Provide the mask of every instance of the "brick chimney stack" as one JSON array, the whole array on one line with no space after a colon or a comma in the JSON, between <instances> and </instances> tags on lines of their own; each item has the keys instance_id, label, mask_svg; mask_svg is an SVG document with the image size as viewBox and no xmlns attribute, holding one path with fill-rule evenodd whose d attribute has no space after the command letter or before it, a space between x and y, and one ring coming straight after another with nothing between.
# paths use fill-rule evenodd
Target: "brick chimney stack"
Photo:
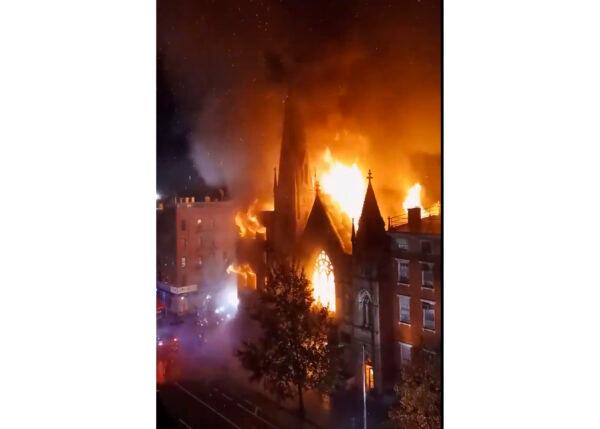
<instances>
[{"instance_id":1,"label":"brick chimney stack","mask_svg":"<svg viewBox=\"0 0 600 429\"><path fill-rule=\"evenodd\" d=\"M421 228L421 208L419 207L415 207L413 208L409 208L408 211L408 220L409 230L412 232L420 232Z\"/></svg>"}]
</instances>

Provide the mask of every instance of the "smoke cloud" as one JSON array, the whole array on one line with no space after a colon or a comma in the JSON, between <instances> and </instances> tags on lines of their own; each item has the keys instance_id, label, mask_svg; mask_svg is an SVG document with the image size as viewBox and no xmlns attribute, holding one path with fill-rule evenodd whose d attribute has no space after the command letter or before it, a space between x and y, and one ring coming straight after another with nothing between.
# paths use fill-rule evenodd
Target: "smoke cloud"
<instances>
[{"instance_id":1,"label":"smoke cloud","mask_svg":"<svg viewBox=\"0 0 600 429\"><path fill-rule=\"evenodd\" d=\"M257 197L267 200L271 198L272 170L277 164L282 128L283 101L290 86L303 107L309 151L316 165L326 147L330 147L335 156L346 162L356 162L365 171L371 167L374 175L373 184L385 216L399 214L404 193L416 181L420 181L425 189L424 203L429 205L440 198L441 78L441 8L440 1L424 0L370 3L350 0L323 2L291 1L256 1L252 2L224 1L158 0L158 56L192 130L188 137L189 154L202 178L212 186L226 185L233 196L248 204Z\"/></svg>"}]
</instances>

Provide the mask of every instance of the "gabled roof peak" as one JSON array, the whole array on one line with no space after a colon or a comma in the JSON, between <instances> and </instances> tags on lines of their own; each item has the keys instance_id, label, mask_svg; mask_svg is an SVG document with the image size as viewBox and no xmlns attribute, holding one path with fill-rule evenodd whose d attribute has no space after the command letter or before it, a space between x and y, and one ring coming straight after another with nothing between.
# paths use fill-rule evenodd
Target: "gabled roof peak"
<instances>
[{"instance_id":1,"label":"gabled roof peak","mask_svg":"<svg viewBox=\"0 0 600 429\"><path fill-rule=\"evenodd\" d=\"M356 240L359 245L380 243L378 242L385 238L385 224L381 214L371 181L373 177L370 169L367 179L368 179L368 184L358 225L358 230L356 236Z\"/></svg>"}]
</instances>

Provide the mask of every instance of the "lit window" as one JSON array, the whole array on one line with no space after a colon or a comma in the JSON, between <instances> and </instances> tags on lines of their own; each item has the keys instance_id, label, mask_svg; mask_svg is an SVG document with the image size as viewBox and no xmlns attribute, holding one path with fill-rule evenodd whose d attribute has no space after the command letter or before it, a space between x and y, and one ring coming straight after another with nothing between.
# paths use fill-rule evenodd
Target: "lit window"
<instances>
[{"instance_id":1,"label":"lit window","mask_svg":"<svg viewBox=\"0 0 600 429\"><path fill-rule=\"evenodd\" d=\"M181 268L185 268L186 264L186 259L187 258L183 257L181 259Z\"/></svg>"},{"instance_id":2,"label":"lit window","mask_svg":"<svg viewBox=\"0 0 600 429\"><path fill-rule=\"evenodd\" d=\"M396 260L397 266L398 282L401 283L408 284L409 282L409 261L405 260L398 259Z\"/></svg>"},{"instance_id":3,"label":"lit window","mask_svg":"<svg viewBox=\"0 0 600 429\"><path fill-rule=\"evenodd\" d=\"M197 225L200 225L202 223L202 219L200 218L198 218L197 221Z\"/></svg>"},{"instance_id":4,"label":"lit window","mask_svg":"<svg viewBox=\"0 0 600 429\"><path fill-rule=\"evenodd\" d=\"M374 373L372 364L366 362L365 367L365 380L367 389L370 390L374 389Z\"/></svg>"},{"instance_id":5,"label":"lit window","mask_svg":"<svg viewBox=\"0 0 600 429\"><path fill-rule=\"evenodd\" d=\"M421 252L424 254L430 254L432 253L431 246L431 242L429 241L421 241Z\"/></svg>"},{"instance_id":6,"label":"lit window","mask_svg":"<svg viewBox=\"0 0 600 429\"><path fill-rule=\"evenodd\" d=\"M412 345L405 343L399 342L400 350L400 363L403 365L409 364L411 362L412 352Z\"/></svg>"},{"instance_id":7,"label":"lit window","mask_svg":"<svg viewBox=\"0 0 600 429\"><path fill-rule=\"evenodd\" d=\"M433 302L424 301L422 302L423 322L423 328L427 330L435 330L435 311Z\"/></svg>"},{"instance_id":8,"label":"lit window","mask_svg":"<svg viewBox=\"0 0 600 429\"><path fill-rule=\"evenodd\" d=\"M406 251L406 253L409 249L409 245L408 240L407 238L397 238L396 241L397 248L401 251Z\"/></svg>"},{"instance_id":9,"label":"lit window","mask_svg":"<svg viewBox=\"0 0 600 429\"><path fill-rule=\"evenodd\" d=\"M423 288L428 288L432 289L433 287L433 264L431 263L421 263L422 285Z\"/></svg>"},{"instance_id":10,"label":"lit window","mask_svg":"<svg viewBox=\"0 0 600 429\"><path fill-rule=\"evenodd\" d=\"M398 295L399 299L399 321L402 323L410 324L410 297L402 295Z\"/></svg>"},{"instance_id":11,"label":"lit window","mask_svg":"<svg viewBox=\"0 0 600 429\"><path fill-rule=\"evenodd\" d=\"M335 296L335 282L333 268L331 261L325 252L321 251L317 258L312 278L313 294L313 298L331 311L335 312L336 307Z\"/></svg>"}]
</instances>

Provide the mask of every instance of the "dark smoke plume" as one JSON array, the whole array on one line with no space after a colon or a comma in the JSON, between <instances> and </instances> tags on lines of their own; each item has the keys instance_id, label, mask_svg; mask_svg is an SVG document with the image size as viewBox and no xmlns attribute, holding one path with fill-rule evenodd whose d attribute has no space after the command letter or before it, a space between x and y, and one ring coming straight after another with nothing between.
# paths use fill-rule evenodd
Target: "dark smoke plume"
<instances>
[{"instance_id":1,"label":"dark smoke plume","mask_svg":"<svg viewBox=\"0 0 600 429\"><path fill-rule=\"evenodd\" d=\"M425 205L440 198L441 80L440 60L441 38L441 1L415 0L384 2L351 1L224 1L158 0L158 51L168 79L172 82L185 119L193 125L188 141L190 156L203 179L210 185L226 184L232 195L246 201L259 197L269 199L272 185L272 168L276 166L281 135L283 102L290 86L303 103L309 149L313 158L319 158L327 146L336 156L347 162L357 161L363 169L372 168L375 176L373 184L385 215L399 212L404 192L414 181L421 181L426 192Z\"/></svg>"}]
</instances>

